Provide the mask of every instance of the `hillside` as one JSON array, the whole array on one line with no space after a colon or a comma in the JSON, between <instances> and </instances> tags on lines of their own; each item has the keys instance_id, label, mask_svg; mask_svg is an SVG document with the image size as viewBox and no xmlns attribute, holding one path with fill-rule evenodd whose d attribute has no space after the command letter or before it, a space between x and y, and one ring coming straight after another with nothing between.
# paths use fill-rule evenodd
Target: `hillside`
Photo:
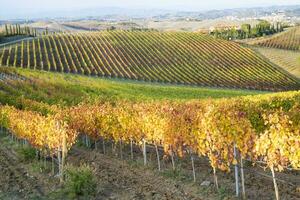
<instances>
[{"instance_id":1,"label":"hillside","mask_svg":"<svg viewBox=\"0 0 300 200\"><path fill-rule=\"evenodd\" d=\"M0 63L5 66L13 66L34 69L108 77L113 77L154 82L158 82L178 84L185 84L202 86L267 90L291 90L300 88L299 82L294 78L279 70L269 62L259 56L252 50L241 46L235 43L215 39L209 36L196 33L161 32L129 31L106 31L104 32L92 32L68 34L60 34L44 36L33 40L24 41L0 51Z\"/></svg>"},{"instance_id":2,"label":"hillside","mask_svg":"<svg viewBox=\"0 0 300 200\"><path fill-rule=\"evenodd\" d=\"M300 27L296 27L289 29L286 31L285 32L274 35L274 36L256 40L249 42L249 44L254 45L263 46L261 47L275 48L289 50L293 50L295 51L300 50Z\"/></svg>"},{"instance_id":3,"label":"hillside","mask_svg":"<svg viewBox=\"0 0 300 200\"><path fill-rule=\"evenodd\" d=\"M254 49L267 58L272 62L283 68L285 70L297 77L300 78L300 52L288 50L271 48L257 47Z\"/></svg>"},{"instance_id":4,"label":"hillside","mask_svg":"<svg viewBox=\"0 0 300 200\"><path fill-rule=\"evenodd\" d=\"M152 84L143 82L124 80L100 78L96 78L78 75L65 74L61 74L50 72L35 71L26 69L17 69L4 67L0 67L0 104L19 105L24 99L28 99L32 101L42 102L53 105L53 104L68 105L66 106L74 105L87 100L114 101L119 99L133 101L160 101L164 100L177 101L183 101L195 99L218 98L227 98L247 95L264 94L265 92L241 90L217 89L186 86L177 86L157 84Z\"/></svg>"}]
</instances>

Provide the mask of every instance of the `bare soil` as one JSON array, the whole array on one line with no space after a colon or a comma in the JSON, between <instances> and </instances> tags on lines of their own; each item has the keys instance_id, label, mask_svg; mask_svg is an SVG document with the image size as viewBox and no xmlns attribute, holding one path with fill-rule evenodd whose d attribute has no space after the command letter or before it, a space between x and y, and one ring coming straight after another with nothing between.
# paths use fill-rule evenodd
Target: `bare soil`
<instances>
[{"instance_id":1,"label":"bare soil","mask_svg":"<svg viewBox=\"0 0 300 200\"><path fill-rule=\"evenodd\" d=\"M33 199L41 197L44 195L44 192L42 184L37 178L29 174L27 169L24 166L19 160L13 151L12 151L6 147L1 145L0 148L0 199Z\"/></svg>"},{"instance_id":2,"label":"bare soil","mask_svg":"<svg viewBox=\"0 0 300 200\"><path fill-rule=\"evenodd\" d=\"M143 166L141 151L136 147L134 154L134 160L130 160L130 155L128 147L123 149L123 159L115 152L119 151L115 149L114 153L107 148L107 154L101 153L100 144L98 150L94 150L76 146L68 153L67 163L76 166L83 164L88 164L94 171L97 184L96 196L92 199L103 200L192 200L235 199L234 182L234 177L233 172L228 173L218 172L220 190L216 191L213 185L212 171L206 159L195 159L197 183L193 183L190 159L176 159L176 164L177 170L173 173L171 164L168 158L162 159L162 172L157 171L156 157L155 152L149 148L147 153L148 157L148 162L147 167ZM0 199L6 200L33 199L67 199L67 197L53 197L52 194L59 190L58 178L53 176L48 172L39 172L32 170L32 166L35 161L29 163L21 160L13 147L3 143L0 137ZM247 199L254 199L269 200L274 199L273 183L268 172L258 167L254 167L246 164L245 171ZM292 200L300 199L300 192L296 190L300 184L299 173L295 172L288 172L286 173L277 173L279 188L281 199ZM208 186L201 186L202 181L208 181L212 184ZM52 164L48 162L49 167Z\"/></svg>"}]
</instances>

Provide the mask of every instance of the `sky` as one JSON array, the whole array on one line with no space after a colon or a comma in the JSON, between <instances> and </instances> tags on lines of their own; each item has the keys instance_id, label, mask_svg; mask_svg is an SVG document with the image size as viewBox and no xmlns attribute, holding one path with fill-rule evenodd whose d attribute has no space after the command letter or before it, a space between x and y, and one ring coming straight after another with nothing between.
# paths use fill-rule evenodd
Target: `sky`
<instances>
[{"instance_id":1,"label":"sky","mask_svg":"<svg viewBox=\"0 0 300 200\"><path fill-rule=\"evenodd\" d=\"M274 5L293 5L300 4L300 0L45 0L0 0L0 18L10 18L17 17L23 15L28 15L34 13L41 13L45 12L74 10L78 9L89 8L113 7L132 8L149 8L172 9L178 9L196 11L215 9L237 8L244 7L269 6Z\"/></svg>"}]
</instances>

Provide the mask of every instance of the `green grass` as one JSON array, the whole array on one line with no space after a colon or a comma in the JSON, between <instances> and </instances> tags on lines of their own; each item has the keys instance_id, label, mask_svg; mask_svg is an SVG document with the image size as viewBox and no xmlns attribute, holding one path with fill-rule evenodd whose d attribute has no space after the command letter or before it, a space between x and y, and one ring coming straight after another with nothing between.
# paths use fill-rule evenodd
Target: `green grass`
<instances>
[{"instance_id":1,"label":"green grass","mask_svg":"<svg viewBox=\"0 0 300 200\"><path fill-rule=\"evenodd\" d=\"M85 100L101 100L110 101L122 99L133 101L171 100L178 100L182 101L194 99L233 97L239 96L261 94L266 93L266 92L246 90L220 89L214 88L207 88L178 85L178 86L163 84L153 84L144 82L113 79L97 78L78 75L36 71L23 69L16 69L15 73L25 76L34 81L30 82L18 82L8 85L0 82L0 96L6 96L13 99L20 97L50 104L58 104L73 105ZM2 70L13 69L11 68L2 68ZM5 103L3 98L1 98L2 103Z\"/></svg>"}]
</instances>

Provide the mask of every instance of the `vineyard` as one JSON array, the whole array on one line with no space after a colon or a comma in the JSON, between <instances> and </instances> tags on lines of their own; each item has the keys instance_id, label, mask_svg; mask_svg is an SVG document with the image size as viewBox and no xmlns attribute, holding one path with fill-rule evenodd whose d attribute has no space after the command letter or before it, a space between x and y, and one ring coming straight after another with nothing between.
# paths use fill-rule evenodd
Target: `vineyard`
<instances>
[{"instance_id":1,"label":"vineyard","mask_svg":"<svg viewBox=\"0 0 300 200\"><path fill-rule=\"evenodd\" d=\"M0 129L0 139L7 138L21 146L33 148L34 154L52 167L51 178L60 182L62 187L67 181L67 172L69 160L89 161L95 165L99 165L95 161L101 162L96 175L100 179L109 179L108 184L113 185L114 181L126 173L116 173L124 170L141 181L133 180L138 184L144 184L140 177L151 164L160 173L169 173L166 169L169 165L172 176L178 173L178 169L188 166L190 181L195 187L209 176L215 191L220 192L224 187L224 174L231 174L231 194L248 199L262 197L256 194L250 194L255 180L250 178L249 168L256 172L260 168L265 170L273 188L276 199L300 198L299 193L298 180L288 182L288 189L284 189L281 184L287 182L280 178L288 174L297 178L300 167L300 91L291 91L271 94L259 90L276 91L300 89L300 83L297 77L297 62L295 54L281 53L288 50L278 50L277 56L266 48L251 49L232 42L215 39L206 35L195 33L187 33L143 31L105 31L101 32L67 33L45 35L0 49ZM109 153L123 161L136 162L128 171L119 166L115 169L111 165L114 161L106 157ZM155 175L151 175L151 187L163 194L169 189L164 179L159 185ZM5 159L8 149L3 145L0 149L0 159L6 167L19 161L12 156ZM194 193L189 195L175 184L171 186L180 196L172 195L170 199L193 199ZM199 161L210 170L199 172ZM145 167L136 176L134 166ZM273 64L291 66L283 70ZM107 176L102 168L113 174L113 179ZM81 144L94 151L83 151ZM22 176L15 175L25 185L25 181ZM101 151L103 161L95 155ZM268 57L275 55L269 61L258 53ZM24 187L29 193L31 186ZM38 188L38 183L29 182ZM250 89L252 90L237 90L237 88ZM265 193L264 197L274 195ZM13 174L7 168L7 174ZM42 197L44 191L38 191Z\"/></svg>"},{"instance_id":2,"label":"vineyard","mask_svg":"<svg viewBox=\"0 0 300 200\"><path fill-rule=\"evenodd\" d=\"M36 70L31 70L19 68L5 67L0 67L0 104L9 105L24 109L28 106L23 100L28 100L39 103L42 102L51 105L69 106L76 105L82 102L91 101L101 101L112 102L120 99L130 101L163 101L161 100L183 101L195 99L218 98L225 98L268 93L259 91L249 90L217 89L186 86L181 86L161 84L155 84L146 82L138 81L103 78L97 78L72 74L47 72Z\"/></svg>"},{"instance_id":3,"label":"vineyard","mask_svg":"<svg viewBox=\"0 0 300 200\"><path fill-rule=\"evenodd\" d=\"M232 166L241 166L241 183L245 197L245 179L243 169L243 164L246 160L253 163L262 162L272 173L276 198L279 199L279 193L276 181L276 171L283 171L289 169L300 169L300 137L299 133L300 127L300 96L299 92L287 92L278 94L260 95L255 97L243 97L231 99L193 101L186 102L132 103L125 101L120 101L112 103L84 103L66 108L60 108L56 106L48 106L48 112L41 114L32 109L20 110L10 106L0 106L0 121L1 127L9 131L14 137L24 140L46 155L58 157L60 174L63 174L65 158L69 149L74 145L78 137L85 136L88 144L91 139L96 143L101 141L103 152L107 148L106 143L112 140L115 145L120 145L120 155L124 145L130 145L132 154L134 146L141 146L145 165L147 165L147 155L146 144L150 144L155 147L157 154L157 166L159 171L161 158L157 150L162 147L165 155L170 157L175 171L174 157L181 157L191 156L193 168L194 170L194 156L207 158L213 170L215 186L219 188L217 170L230 171Z\"/></svg>"},{"instance_id":4,"label":"vineyard","mask_svg":"<svg viewBox=\"0 0 300 200\"><path fill-rule=\"evenodd\" d=\"M16 45L9 46L0 50L0 65L5 66L10 66L49 71L70 73L104 77L112 77L124 79L140 80L152 82L195 85L202 86L229 88L237 88L276 91L291 90L296 90L300 88L300 84L298 80L274 66L252 50L241 46L235 43L216 39L206 35L195 33L190 33L168 32L163 33L150 31L104 31L102 32L70 33L71 34L53 34L39 37L35 39L21 42Z\"/></svg>"},{"instance_id":5,"label":"vineyard","mask_svg":"<svg viewBox=\"0 0 300 200\"><path fill-rule=\"evenodd\" d=\"M300 78L300 52L287 50L282 49L266 48L255 48L258 52L267 58L272 62L283 68L285 70L297 77Z\"/></svg>"},{"instance_id":6,"label":"vineyard","mask_svg":"<svg viewBox=\"0 0 300 200\"><path fill-rule=\"evenodd\" d=\"M288 50L292 50L296 51L300 50L300 27L294 27L296 28L292 28L287 31L271 37L270 38L260 39L256 41L256 40L248 43L251 44L271 48L275 48Z\"/></svg>"}]
</instances>

